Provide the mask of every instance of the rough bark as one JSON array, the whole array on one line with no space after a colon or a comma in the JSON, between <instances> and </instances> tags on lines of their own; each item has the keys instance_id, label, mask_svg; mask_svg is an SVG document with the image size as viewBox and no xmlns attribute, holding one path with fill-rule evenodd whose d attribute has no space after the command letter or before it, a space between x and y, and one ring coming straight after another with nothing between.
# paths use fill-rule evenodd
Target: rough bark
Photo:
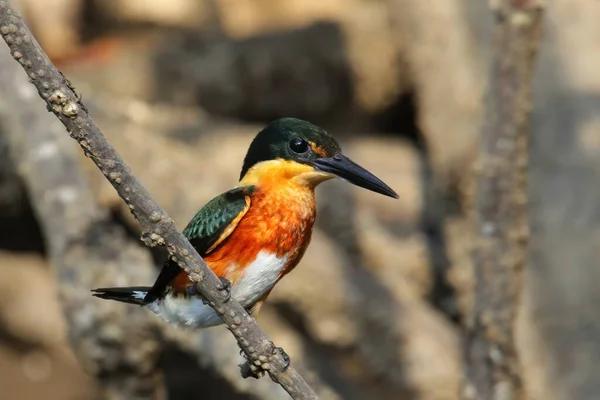
<instances>
[{"instance_id":1,"label":"rough bark","mask_svg":"<svg viewBox=\"0 0 600 400\"><path fill-rule=\"evenodd\" d=\"M531 79L541 31L542 5L533 0L506 0L492 3L496 19L494 39L494 51L486 121L482 134L479 159L476 165L477 188L474 207L475 226L477 234L473 254L475 281L475 297L473 314L468 322L467 362L467 384L464 390L464 398L489 399L521 399L523 395L520 367L514 339L514 326L522 285L522 274L527 254L528 224L526 214L527 197L526 174L530 129Z\"/></svg>"},{"instance_id":2,"label":"rough bark","mask_svg":"<svg viewBox=\"0 0 600 400\"><path fill-rule=\"evenodd\" d=\"M199 291L220 316L238 341L248 360L242 367L242 371L253 375L266 372L295 399L317 399L316 395L293 367L289 366L284 353L277 348L260 329L255 321L238 302L232 299L228 301L225 293L219 289L222 284L175 225L173 221L155 201L132 173L130 168L106 140L92 119L70 83L52 64L21 19L6 1L1 1L0 6L0 33L10 49L12 55L22 66L46 103L49 110L53 112L80 145L85 153L98 167L125 201L144 230L142 240L149 246L166 246L171 258L187 272Z\"/></svg>"},{"instance_id":3,"label":"rough bark","mask_svg":"<svg viewBox=\"0 0 600 400\"><path fill-rule=\"evenodd\" d=\"M25 74L5 51L0 56L0 87L3 93L0 103L0 116L4 124L7 152L25 183L43 231L49 256L58 278L64 313L69 323L69 336L81 363L88 373L95 375L103 398L112 399L159 399L163 390L158 365L159 349L156 333L144 312L138 308L119 309L108 304L99 304L88 294L92 284L112 284L117 276L121 285L133 284L153 278L152 261L139 245L127 237L123 229L113 222L94 202L91 190L81 170L72 146L59 123L43 109L34 89L28 82Z\"/></svg>"}]
</instances>

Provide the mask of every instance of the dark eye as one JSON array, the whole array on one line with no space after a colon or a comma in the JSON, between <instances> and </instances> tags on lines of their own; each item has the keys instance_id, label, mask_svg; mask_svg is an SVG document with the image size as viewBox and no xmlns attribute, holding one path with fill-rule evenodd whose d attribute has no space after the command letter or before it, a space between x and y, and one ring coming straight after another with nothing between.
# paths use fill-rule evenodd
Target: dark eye
<instances>
[{"instance_id":1,"label":"dark eye","mask_svg":"<svg viewBox=\"0 0 600 400\"><path fill-rule=\"evenodd\" d=\"M292 151L298 154L306 153L309 149L309 147L308 143L304 140L300 138L295 138L290 141L289 146Z\"/></svg>"}]
</instances>

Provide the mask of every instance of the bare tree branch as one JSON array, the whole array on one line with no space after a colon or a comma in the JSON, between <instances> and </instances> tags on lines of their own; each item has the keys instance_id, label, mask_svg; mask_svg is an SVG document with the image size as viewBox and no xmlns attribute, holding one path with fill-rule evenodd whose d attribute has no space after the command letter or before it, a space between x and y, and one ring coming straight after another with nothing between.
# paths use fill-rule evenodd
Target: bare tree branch
<instances>
[{"instance_id":1,"label":"bare tree branch","mask_svg":"<svg viewBox=\"0 0 600 400\"><path fill-rule=\"evenodd\" d=\"M101 304L90 297L88 287L92 284L108 284L118 276L121 284L133 285L154 275L151 257L115 223L111 219L94 200L91 188L81 170L73 144L64 133L64 129L56 119L42 109L34 87L30 85L25 74L6 52L0 55L0 89L4 95L0 98L0 118L5 128L2 137L9 150L8 154L25 182L33 206L43 231L49 256L58 279L61 302L69 327L70 341L84 369L96 377L102 399L159 399L163 391L159 361L160 352L159 331L154 323L143 310L134 307L122 308Z\"/></svg>"},{"instance_id":2,"label":"bare tree branch","mask_svg":"<svg viewBox=\"0 0 600 400\"><path fill-rule=\"evenodd\" d=\"M42 98L46 101L48 109L55 114L82 148L107 178L127 204L144 229L142 240L149 246L166 246L172 259L187 273L199 291L210 303L236 338L248 360L241 370L265 371L295 399L317 399L316 394L297 372L289 365L284 352L279 351L260 329L255 321L236 300L225 301L226 297L219 289L221 282L206 264L186 238L182 235L166 212L157 204L106 139L90 116L71 84L53 65L22 20L6 1L0 1L0 33L10 49L12 55L23 67Z\"/></svg>"},{"instance_id":3,"label":"bare tree branch","mask_svg":"<svg viewBox=\"0 0 600 400\"><path fill-rule=\"evenodd\" d=\"M491 3L496 19L493 65L485 127L482 133L479 161L476 167L477 189L475 200L475 224L477 235L473 256L476 282L474 311L469 326L467 385L464 394L465 399L519 399L523 397L519 361L514 342L514 326L522 285L522 274L527 254L528 226L526 212L526 182L531 102L531 78L541 34L542 6L537 0L502 0Z\"/></svg>"}]
</instances>

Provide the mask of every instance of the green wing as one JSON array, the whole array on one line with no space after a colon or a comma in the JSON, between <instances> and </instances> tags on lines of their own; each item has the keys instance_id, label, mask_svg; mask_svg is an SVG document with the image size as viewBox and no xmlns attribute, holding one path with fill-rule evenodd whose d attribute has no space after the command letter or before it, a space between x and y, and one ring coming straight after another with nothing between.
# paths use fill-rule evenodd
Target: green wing
<instances>
[{"instance_id":1,"label":"green wing","mask_svg":"<svg viewBox=\"0 0 600 400\"><path fill-rule=\"evenodd\" d=\"M214 198L201 209L188 224L183 233L199 253L204 256L214 244L223 239L221 236L225 233L234 221L239 218L241 213L245 213L249 205L247 198L253 191L254 186L246 186L233 189Z\"/></svg>"},{"instance_id":2,"label":"green wing","mask_svg":"<svg viewBox=\"0 0 600 400\"><path fill-rule=\"evenodd\" d=\"M228 191L214 198L203 207L192 219L184 229L183 233L201 256L205 255L214 247L230 234L249 207L248 197L255 191L254 186L243 186ZM164 290L181 271L178 265L169 258L165 263L154 285L145 298L145 303L152 302L163 294Z\"/></svg>"}]
</instances>

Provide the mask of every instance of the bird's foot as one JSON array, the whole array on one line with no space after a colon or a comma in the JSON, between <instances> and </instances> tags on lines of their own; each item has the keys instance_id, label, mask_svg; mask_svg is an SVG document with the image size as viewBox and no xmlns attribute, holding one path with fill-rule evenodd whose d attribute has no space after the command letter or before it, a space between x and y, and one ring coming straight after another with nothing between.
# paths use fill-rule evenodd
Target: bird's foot
<instances>
[{"instance_id":1,"label":"bird's foot","mask_svg":"<svg viewBox=\"0 0 600 400\"><path fill-rule=\"evenodd\" d=\"M228 278L220 277L221 282L221 286L217 286L217 290L226 292L224 302L228 302L230 300L231 296L231 292L232 282L227 279Z\"/></svg>"},{"instance_id":2,"label":"bird's foot","mask_svg":"<svg viewBox=\"0 0 600 400\"><path fill-rule=\"evenodd\" d=\"M217 286L217 291L226 291L224 302L230 301L231 295L231 290L232 284L228 279L220 277L221 285ZM199 293L195 285L191 285L186 288L187 295L192 296L199 296ZM205 305L211 303L202 296L202 300Z\"/></svg>"},{"instance_id":3,"label":"bird's foot","mask_svg":"<svg viewBox=\"0 0 600 400\"><path fill-rule=\"evenodd\" d=\"M204 305L208 305L210 302L199 293L195 285L191 285L186 288L186 292L188 296L193 297L199 297L202 301Z\"/></svg>"},{"instance_id":4,"label":"bird's foot","mask_svg":"<svg viewBox=\"0 0 600 400\"><path fill-rule=\"evenodd\" d=\"M186 291L187 295L191 296L195 296L199 293L198 292L195 285L191 285L186 288Z\"/></svg>"},{"instance_id":5,"label":"bird's foot","mask_svg":"<svg viewBox=\"0 0 600 400\"><path fill-rule=\"evenodd\" d=\"M274 345L275 344L271 342L272 348L272 354L275 355L278 353L281 355L285 363L284 367L281 370L281 372L285 372L289 367L291 364L291 360L287 353L286 353L282 347L278 347Z\"/></svg>"}]
</instances>

